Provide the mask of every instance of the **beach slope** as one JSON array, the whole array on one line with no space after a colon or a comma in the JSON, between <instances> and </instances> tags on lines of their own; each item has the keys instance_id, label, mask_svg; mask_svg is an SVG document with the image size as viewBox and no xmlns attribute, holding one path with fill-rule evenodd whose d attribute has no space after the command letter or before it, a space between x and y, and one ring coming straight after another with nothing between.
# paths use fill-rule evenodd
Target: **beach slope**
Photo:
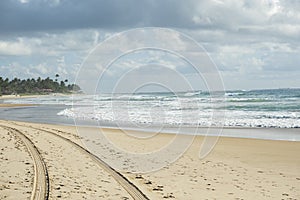
<instances>
[{"instance_id":1,"label":"beach slope","mask_svg":"<svg viewBox=\"0 0 300 200\"><path fill-rule=\"evenodd\" d=\"M132 199L136 198L145 199L266 199L300 199L300 142L229 138L221 137L212 152L203 159L199 159L199 151L204 137L196 137L188 150L176 161L163 167L162 169L147 173L130 173L125 170L115 172L121 176L117 178L113 174L95 161L92 156L76 146L86 147L84 141L89 139L77 134L76 127L7 121L0 120L0 135L1 139L0 148L0 199L24 199L29 198L37 191L34 187L38 176L45 176L47 179L42 179L46 184L38 184L38 188L44 186L50 199ZM152 151L163 146L175 136L171 134L161 134L155 135L149 139L133 139L119 130L102 129L110 140L115 142L115 144L131 152ZM45 166L47 173L36 173L36 161L32 155L32 151L20 136L15 132L20 132L31 141ZM138 197L134 196L124 185L124 181L137 191ZM98 129L85 127L87 133L95 131ZM97 145L101 145L101 141L94 141ZM115 157L116 152L111 152L111 156Z\"/></svg>"}]
</instances>

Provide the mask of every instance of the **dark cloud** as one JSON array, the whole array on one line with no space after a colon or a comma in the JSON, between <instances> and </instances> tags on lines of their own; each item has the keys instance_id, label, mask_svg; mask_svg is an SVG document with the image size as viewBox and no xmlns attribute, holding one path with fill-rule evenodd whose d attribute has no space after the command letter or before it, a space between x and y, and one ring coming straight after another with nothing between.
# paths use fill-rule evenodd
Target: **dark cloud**
<instances>
[{"instance_id":1,"label":"dark cloud","mask_svg":"<svg viewBox=\"0 0 300 200\"><path fill-rule=\"evenodd\" d=\"M265 81L265 87L272 87L270 80L279 80L281 74L285 74L281 80L287 86L299 85L300 23L300 0L294 0L189 0L0 0L0 71L8 77L17 76L30 76L49 74L54 74L58 71L66 69L70 73L74 72L74 66L79 66L89 50L97 44L115 33L137 27L149 26L173 28L190 36L205 47L224 75L224 80L233 88L244 82L244 88L250 88L253 83L253 77L264 79L266 73L270 79ZM288 78L291 74L294 78Z\"/></svg>"},{"instance_id":2,"label":"dark cloud","mask_svg":"<svg viewBox=\"0 0 300 200\"><path fill-rule=\"evenodd\" d=\"M29 0L26 4L16 0L10 0L8 1L0 1L0 22L1 32L34 31L60 30L88 28L117 28L143 26L176 26L181 27L184 23L186 27L192 26L189 14L193 8L187 1L176 1L168 0L160 1L146 0L142 1L138 0L88 0L84 1L80 0L67 0L55 1Z\"/></svg>"},{"instance_id":3,"label":"dark cloud","mask_svg":"<svg viewBox=\"0 0 300 200\"><path fill-rule=\"evenodd\" d=\"M237 34L240 39L244 35L263 37L282 38L293 41L297 40L300 35L300 29L299 25L300 15L298 11L300 7L300 1L296 0L288 0L280 2L276 0L256 0L250 1L234 0L228 1L216 0L212 1L198 0L109 0L9 0L5 1L0 1L0 37L9 33L17 33L26 34L25 32L33 33L38 32L61 31L90 28L107 29L117 31L137 27L150 26L175 28L193 30L217 30L224 31L231 34ZM27 3L21 3L21 1L27 1Z\"/></svg>"}]
</instances>

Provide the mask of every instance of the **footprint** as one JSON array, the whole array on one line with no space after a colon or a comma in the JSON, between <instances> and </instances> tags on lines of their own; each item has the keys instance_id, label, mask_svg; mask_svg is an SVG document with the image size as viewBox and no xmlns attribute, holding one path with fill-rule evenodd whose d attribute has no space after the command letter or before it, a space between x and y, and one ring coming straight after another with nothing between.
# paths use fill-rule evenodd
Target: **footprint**
<instances>
[{"instance_id":1,"label":"footprint","mask_svg":"<svg viewBox=\"0 0 300 200\"><path fill-rule=\"evenodd\" d=\"M139 179L143 179L142 175L136 175L136 177L134 178Z\"/></svg>"},{"instance_id":2,"label":"footprint","mask_svg":"<svg viewBox=\"0 0 300 200\"><path fill-rule=\"evenodd\" d=\"M148 185L153 183L151 181L147 181L146 183L145 181L145 184L149 184Z\"/></svg>"},{"instance_id":3,"label":"footprint","mask_svg":"<svg viewBox=\"0 0 300 200\"><path fill-rule=\"evenodd\" d=\"M56 187L55 190L60 190L61 188L60 187Z\"/></svg>"},{"instance_id":4,"label":"footprint","mask_svg":"<svg viewBox=\"0 0 300 200\"><path fill-rule=\"evenodd\" d=\"M163 191L163 189L158 187L157 188L153 188L153 191Z\"/></svg>"},{"instance_id":5,"label":"footprint","mask_svg":"<svg viewBox=\"0 0 300 200\"><path fill-rule=\"evenodd\" d=\"M166 195L162 197L164 198L175 198L175 196L174 196L170 194L171 195Z\"/></svg>"}]
</instances>

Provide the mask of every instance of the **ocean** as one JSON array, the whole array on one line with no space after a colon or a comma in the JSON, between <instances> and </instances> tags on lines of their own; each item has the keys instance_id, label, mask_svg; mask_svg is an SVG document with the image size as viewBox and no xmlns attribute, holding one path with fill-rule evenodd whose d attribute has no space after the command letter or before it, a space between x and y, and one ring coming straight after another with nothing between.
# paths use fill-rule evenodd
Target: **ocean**
<instances>
[{"instance_id":1,"label":"ocean","mask_svg":"<svg viewBox=\"0 0 300 200\"><path fill-rule=\"evenodd\" d=\"M68 125L95 126L127 129L148 131L204 135L207 134L207 128L217 127L223 129L222 136L283 140L300 141L300 89L273 89L271 90L254 90L244 91L240 90L230 91L223 93L211 93L204 91L180 92L174 93L166 92L127 94L74 95L73 96L61 95L42 96L37 98L28 98L10 99L2 100L3 103L32 104L36 104L36 106L13 108L0 108L0 119ZM241 134L242 129L248 130L250 127L252 131L245 131ZM290 131L279 131L285 129Z\"/></svg>"},{"instance_id":2,"label":"ocean","mask_svg":"<svg viewBox=\"0 0 300 200\"><path fill-rule=\"evenodd\" d=\"M267 90L252 90L246 91L238 90L215 94L204 91L195 91L171 93L172 92L156 92L129 94L111 94L89 95L59 96L32 98L25 98L4 100L4 103L17 103L40 104L40 106L29 108L21 108L27 110L25 112L12 108L6 110L0 114L0 118L19 120L20 116L23 116L21 121L28 117L33 121L42 122L52 122L60 124L74 124L99 125L103 127L124 127L143 130L156 128L156 130L163 128L171 130L177 127L185 128L208 127L222 127L229 128L233 127L250 128L292 128L298 131L300 127L300 89L269 89Z\"/></svg>"},{"instance_id":3,"label":"ocean","mask_svg":"<svg viewBox=\"0 0 300 200\"><path fill-rule=\"evenodd\" d=\"M5 100L4 103L23 103L49 105L64 105L68 107L59 111L57 115L76 119L95 120L104 124L112 122L142 126L158 125L179 126L215 126L218 124L212 124L212 120L213 112L220 112L224 113L223 119L223 126L228 127L245 127L288 128L300 128L300 89L277 89L273 90L228 91L223 96L216 99L208 92L196 91L192 92L162 93L114 94L90 95L66 96L60 96L17 99Z\"/></svg>"}]
</instances>

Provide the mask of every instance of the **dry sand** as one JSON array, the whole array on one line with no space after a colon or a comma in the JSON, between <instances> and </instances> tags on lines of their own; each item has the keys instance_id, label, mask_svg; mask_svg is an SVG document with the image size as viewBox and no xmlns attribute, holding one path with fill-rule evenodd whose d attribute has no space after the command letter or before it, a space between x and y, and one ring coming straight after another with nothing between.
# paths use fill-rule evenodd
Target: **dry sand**
<instances>
[{"instance_id":1,"label":"dry sand","mask_svg":"<svg viewBox=\"0 0 300 200\"><path fill-rule=\"evenodd\" d=\"M20 123L15 124L13 123L0 121L0 124L18 129L28 136L39 150L47 166L49 177L49 199L130 199L129 194L112 178L110 174L105 171L95 164L92 159L68 143L52 135L42 131L38 131L24 125L18 126ZM1 161L2 165L6 166L1 172L0 180L4 180L1 186L1 192L10 199L27 199L14 192L13 187L9 186L9 181L14 181L10 176L11 172L8 170L4 170L8 164L16 159L16 157L12 155L9 157L5 157L9 160L5 163ZM15 169L17 175L16 179L25 180L29 176L23 169L16 166ZM80 144L80 141L78 137L71 134L61 133ZM1 153L6 153L7 143L1 143ZM18 188L20 191L27 189L27 185L19 183ZM8 131L2 128L0 131L1 135L7 135ZM44 127L43 125L33 125L39 128ZM33 184L33 180L31 178L31 185ZM21 157L20 159L26 159Z\"/></svg>"},{"instance_id":2,"label":"dry sand","mask_svg":"<svg viewBox=\"0 0 300 200\"><path fill-rule=\"evenodd\" d=\"M34 168L32 160L29 153L26 148L24 144L16 137L7 131L0 128L0 136L1 140L0 147L0 199L16 199L17 196L20 199L26 199L30 198L31 194L32 186L34 175Z\"/></svg>"},{"instance_id":3,"label":"dry sand","mask_svg":"<svg viewBox=\"0 0 300 200\"><path fill-rule=\"evenodd\" d=\"M135 161L128 159L120 171L145 194L151 199L300 199L300 142L277 141L233 138L220 138L217 144L211 153L203 159L198 159L199 152L203 137L196 137L189 149L175 162L153 172L136 174L125 172L128 167L134 167ZM99 157L107 160L117 158L124 159L118 152L110 151L110 155L106 153L107 147L103 144L103 140L93 141L93 138L84 138L90 134L99 130L94 128L84 128L85 135L78 136L75 127L39 124L33 124L20 122L0 121L0 124L21 130L31 140L41 153L48 170L50 183L49 192L50 199L132 199L127 191L106 171L97 166L92 159L65 141L44 131L30 128L40 128L52 131L81 145L85 146L90 142L95 145L101 146L104 155L99 155ZM33 163L25 147L8 131L0 127L0 163L1 167L0 182L0 199L25 199L30 197L33 183ZM152 152L173 141L175 135L161 134L145 139L131 137L118 130L102 129L106 137L116 146L129 152L141 153ZM183 140L191 136L181 136ZM144 137L146 134L135 133ZM152 163L143 163L147 165Z\"/></svg>"}]
</instances>

